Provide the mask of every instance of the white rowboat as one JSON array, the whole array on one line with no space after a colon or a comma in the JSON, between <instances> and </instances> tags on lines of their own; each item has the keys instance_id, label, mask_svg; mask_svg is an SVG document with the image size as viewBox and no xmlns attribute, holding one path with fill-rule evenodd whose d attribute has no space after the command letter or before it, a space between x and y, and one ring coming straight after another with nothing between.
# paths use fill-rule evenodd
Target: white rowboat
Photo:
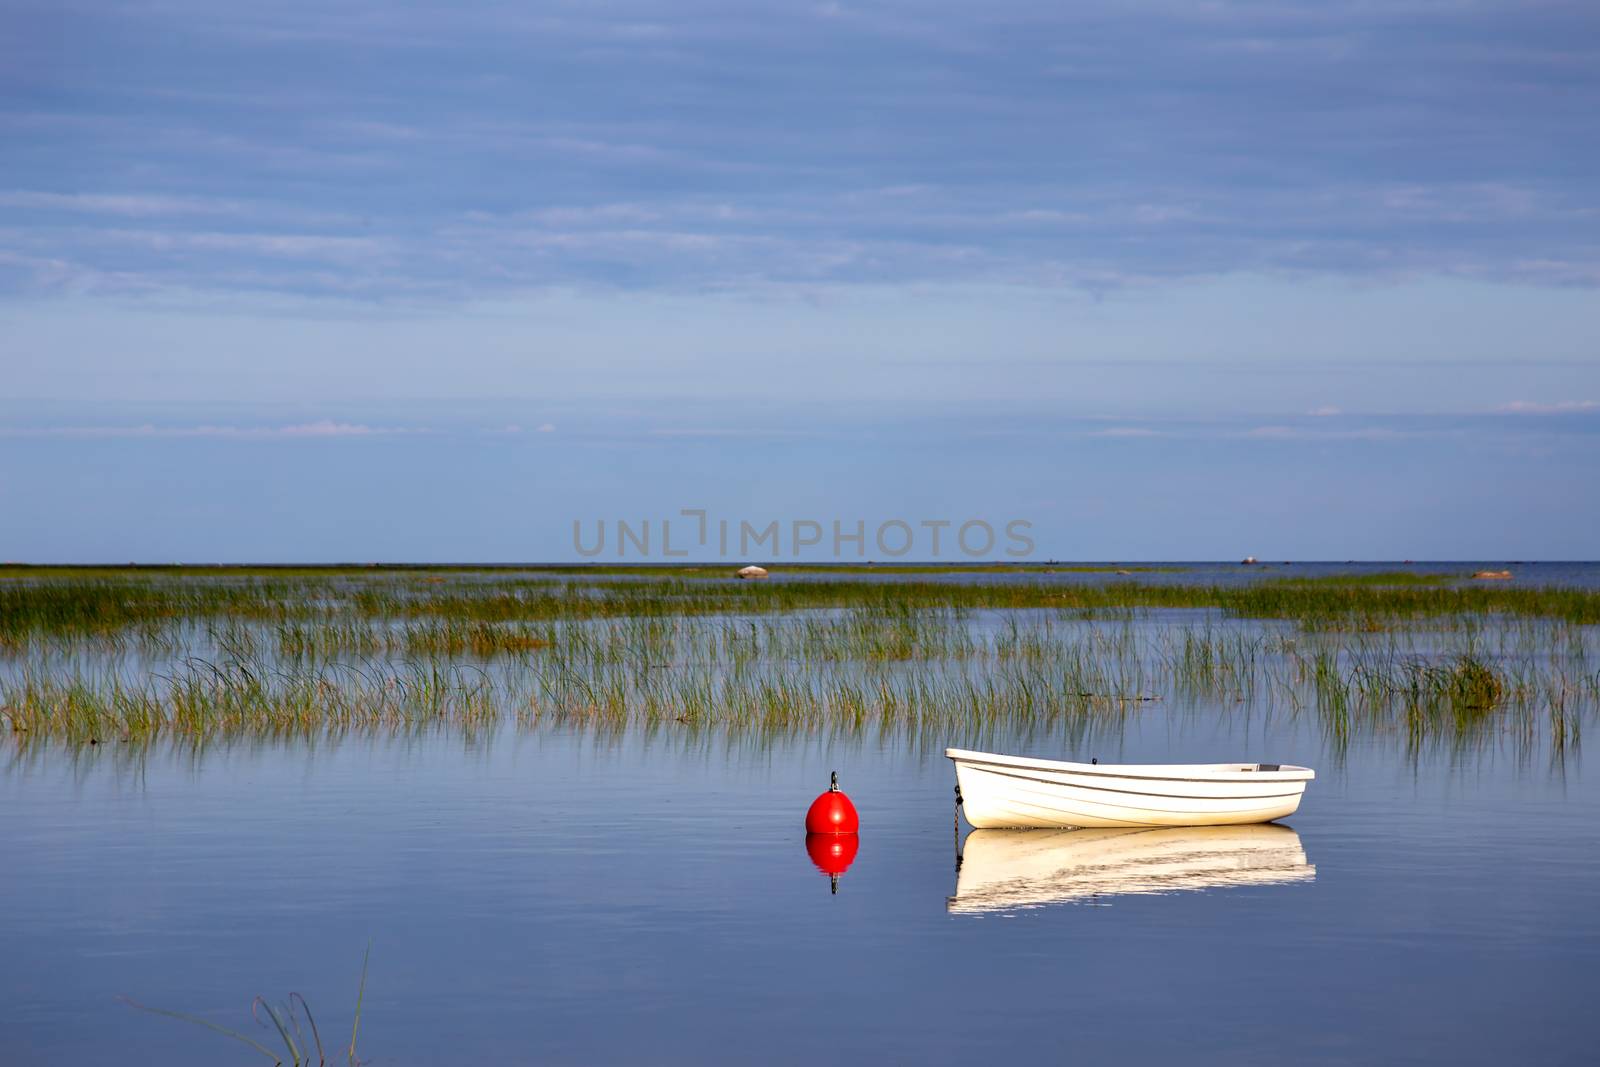
<instances>
[{"instance_id":1,"label":"white rowboat","mask_svg":"<svg viewBox=\"0 0 1600 1067\"><path fill-rule=\"evenodd\" d=\"M1085 764L952 749L944 754L954 762L965 815L974 828L1035 828L1193 826L1265 823L1296 812L1307 783L1315 778L1314 771L1306 767L1271 764L1131 765Z\"/></svg>"},{"instance_id":2,"label":"white rowboat","mask_svg":"<svg viewBox=\"0 0 1600 1067\"><path fill-rule=\"evenodd\" d=\"M1316 875L1294 830L1282 825L1247 825L1215 827L1090 829L1080 830L975 830L968 835L962 851L955 894L947 900L948 912L962 914L1006 911L1072 901L1097 901L1124 894L1151 894L1312 881Z\"/></svg>"}]
</instances>

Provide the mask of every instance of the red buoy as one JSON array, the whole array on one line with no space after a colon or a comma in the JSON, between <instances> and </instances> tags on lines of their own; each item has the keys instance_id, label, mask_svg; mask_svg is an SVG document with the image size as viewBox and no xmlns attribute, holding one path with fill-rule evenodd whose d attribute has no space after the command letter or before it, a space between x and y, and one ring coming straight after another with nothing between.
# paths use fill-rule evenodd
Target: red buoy
<instances>
[{"instance_id":1,"label":"red buoy","mask_svg":"<svg viewBox=\"0 0 1600 1067\"><path fill-rule=\"evenodd\" d=\"M859 820L855 807L847 796L838 787L836 770L832 776L829 790L820 795L812 804L806 815L805 826L808 834L856 834L859 830Z\"/></svg>"}]
</instances>

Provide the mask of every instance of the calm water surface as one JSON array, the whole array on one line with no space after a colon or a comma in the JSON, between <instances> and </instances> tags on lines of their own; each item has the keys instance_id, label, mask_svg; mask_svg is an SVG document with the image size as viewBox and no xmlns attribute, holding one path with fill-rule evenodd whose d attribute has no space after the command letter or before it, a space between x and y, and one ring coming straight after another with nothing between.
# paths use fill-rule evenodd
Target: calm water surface
<instances>
[{"instance_id":1,"label":"calm water surface","mask_svg":"<svg viewBox=\"0 0 1600 1067\"><path fill-rule=\"evenodd\" d=\"M1600 785L1572 746L1561 760L1498 735L1468 750L1406 753L1402 739L1366 734L1341 753L1325 742L1314 717L1172 703L1146 706L1091 742L998 736L992 747L1034 755L1148 762L1259 760L1312 764L1319 772L1289 833L1235 844L1181 834L1101 845L1071 836L970 842L958 884L950 770L941 748L962 738L695 738L673 732L601 738L551 728L302 742L221 744L199 754L160 748L140 759L119 745L0 754L0 1059L6 1065L250 1063L255 1053L198 1027L133 1010L119 995L252 1031L250 999L304 993L333 1045L346 1038L365 950L372 949L360 1048L377 1064L525 1063L1229 1062L1592 1062L1600 1040ZM863 814L860 852L833 892L807 855L800 819L835 768ZM1211 582L1396 568L1394 564L1246 568L1219 563L1139 580ZM1512 565L1520 581L1595 587L1595 564ZM1455 574L1507 564L1412 565ZM1106 575L1061 574L1050 581L1107 581Z\"/></svg>"},{"instance_id":2,"label":"calm water surface","mask_svg":"<svg viewBox=\"0 0 1600 1067\"><path fill-rule=\"evenodd\" d=\"M1160 850L1106 859L1100 893L968 915L957 906L950 767L937 750L902 741L697 742L635 733L608 740L550 731L258 746L122 761L115 749L14 759L0 775L0 1012L9 1064L246 1063L254 1054L202 1029L123 1006L118 994L248 1029L251 997L303 992L327 1030L346 1033L365 948L373 945L361 1047L376 1063L744 1063L1167 1060L1194 1062L1591 1062L1600 1027L1593 1005L1600 960L1600 790L1576 757L1517 759L1509 745L1408 759L1390 742L1370 741L1339 758L1293 719L1153 708L1078 756L1147 761L1253 758L1312 763L1320 772L1292 826L1314 878L1139 895L1120 893L1142 862L1163 878ZM864 816L860 852L834 893L806 855L800 816L835 767Z\"/></svg>"}]
</instances>

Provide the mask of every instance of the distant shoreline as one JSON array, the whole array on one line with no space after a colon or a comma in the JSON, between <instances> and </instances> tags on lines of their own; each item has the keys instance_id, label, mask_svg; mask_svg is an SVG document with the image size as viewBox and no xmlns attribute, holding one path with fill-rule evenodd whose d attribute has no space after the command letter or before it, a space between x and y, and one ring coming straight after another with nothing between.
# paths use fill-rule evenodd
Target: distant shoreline
<instances>
[{"instance_id":1,"label":"distant shoreline","mask_svg":"<svg viewBox=\"0 0 1600 1067\"><path fill-rule=\"evenodd\" d=\"M84 572L241 573L255 572L286 573L396 572L505 573L517 572L594 574L729 573L750 560L728 560L657 562L472 562L292 562L190 563L185 562L63 563L8 562L0 564L0 575L30 572ZM1028 573L1177 573L1193 567L1326 567L1335 566L1433 569L1443 567L1522 566L1585 566L1600 563L1594 560L1465 559L1455 560L1265 560L1247 565L1235 560L960 562L919 561L859 562L759 560L753 560L774 570L816 573L988 573L1005 572Z\"/></svg>"}]
</instances>

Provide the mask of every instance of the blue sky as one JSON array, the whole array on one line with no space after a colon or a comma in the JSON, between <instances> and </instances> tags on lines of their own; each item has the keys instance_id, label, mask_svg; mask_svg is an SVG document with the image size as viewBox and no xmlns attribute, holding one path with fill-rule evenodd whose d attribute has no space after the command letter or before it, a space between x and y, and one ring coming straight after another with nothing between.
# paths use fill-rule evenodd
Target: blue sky
<instances>
[{"instance_id":1,"label":"blue sky","mask_svg":"<svg viewBox=\"0 0 1600 1067\"><path fill-rule=\"evenodd\" d=\"M1029 518L1042 555L1079 558L1596 558L1600 475L1600 8L1560 3L667 4L0 3L0 559L529 559L570 557L573 519L661 516L698 506L738 519Z\"/></svg>"}]
</instances>

